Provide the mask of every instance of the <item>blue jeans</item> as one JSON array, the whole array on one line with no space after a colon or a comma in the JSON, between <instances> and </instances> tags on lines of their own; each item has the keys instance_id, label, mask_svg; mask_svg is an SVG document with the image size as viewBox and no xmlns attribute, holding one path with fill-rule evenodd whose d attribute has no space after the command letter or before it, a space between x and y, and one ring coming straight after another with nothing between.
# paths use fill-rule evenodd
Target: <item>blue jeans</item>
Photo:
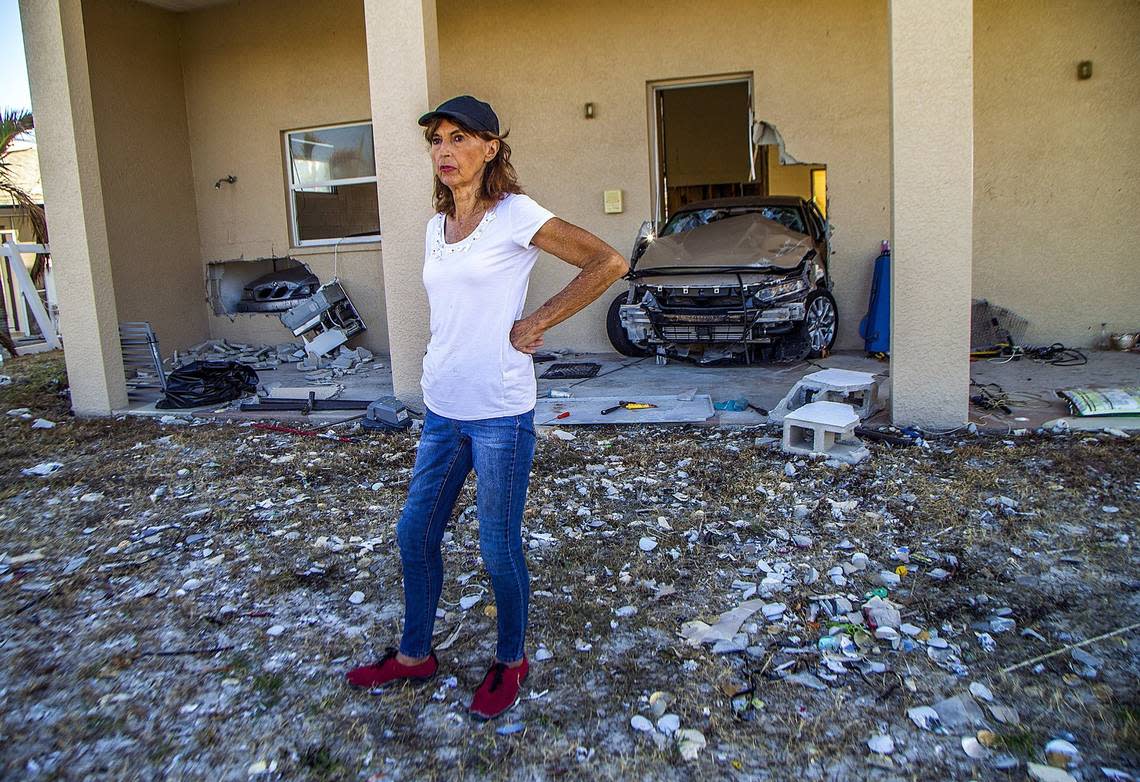
<instances>
[{"instance_id":1,"label":"blue jeans","mask_svg":"<svg viewBox=\"0 0 1140 782\"><path fill-rule=\"evenodd\" d=\"M452 420L427 411L407 500L396 529L402 563L405 606L404 628L399 651L415 659L429 655L435 619L443 584L442 537L459 493L472 467L476 473L476 497L481 555L493 586L497 610L497 659L508 664L522 659L529 604L529 578L523 551L521 524L535 445L533 411L520 415L470 421Z\"/></svg>"}]
</instances>

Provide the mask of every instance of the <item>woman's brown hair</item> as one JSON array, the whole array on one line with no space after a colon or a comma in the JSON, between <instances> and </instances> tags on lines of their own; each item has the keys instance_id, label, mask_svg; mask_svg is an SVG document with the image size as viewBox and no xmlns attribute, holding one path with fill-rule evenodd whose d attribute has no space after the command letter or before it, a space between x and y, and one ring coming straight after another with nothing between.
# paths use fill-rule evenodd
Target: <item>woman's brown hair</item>
<instances>
[{"instance_id":1,"label":"woman's brown hair","mask_svg":"<svg viewBox=\"0 0 1140 782\"><path fill-rule=\"evenodd\" d=\"M473 131L452 119L463 131L487 141L499 140L499 149L494 158L485 165L479 198L491 206L508 194L523 194L516 171L510 161L511 149L505 140L509 132L500 136L484 131ZM454 202L451 190L434 173L433 205L436 211L454 217ZM437 116L425 129L424 136L430 145L432 138L445 118Z\"/></svg>"}]
</instances>

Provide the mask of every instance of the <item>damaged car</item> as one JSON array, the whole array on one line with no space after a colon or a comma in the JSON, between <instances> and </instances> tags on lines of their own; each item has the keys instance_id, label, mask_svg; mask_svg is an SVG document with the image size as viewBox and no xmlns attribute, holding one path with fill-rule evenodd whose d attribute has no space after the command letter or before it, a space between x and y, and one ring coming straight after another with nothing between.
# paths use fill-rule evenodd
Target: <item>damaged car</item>
<instances>
[{"instance_id":1,"label":"damaged car","mask_svg":"<svg viewBox=\"0 0 1140 782\"><path fill-rule=\"evenodd\" d=\"M829 271L829 227L814 203L797 197L744 197L708 200L690 204L673 213L658 233L647 222L636 240L631 259L628 290L613 300L607 314L607 334L615 349L624 355L690 357L702 363L726 360L788 361L823 355L833 347L839 324Z\"/></svg>"}]
</instances>

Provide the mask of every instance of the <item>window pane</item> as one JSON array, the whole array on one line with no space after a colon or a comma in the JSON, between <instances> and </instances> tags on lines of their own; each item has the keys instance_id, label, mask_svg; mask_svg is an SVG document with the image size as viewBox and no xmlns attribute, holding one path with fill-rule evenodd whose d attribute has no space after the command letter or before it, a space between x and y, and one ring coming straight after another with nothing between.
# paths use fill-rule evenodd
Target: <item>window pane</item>
<instances>
[{"instance_id":1,"label":"window pane","mask_svg":"<svg viewBox=\"0 0 1140 782\"><path fill-rule=\"evenodd\" d=\"M375 182L351 185L341 185L329 188L316 188L294 192L294 202L298 239L305 241L379 235L379 225L377 187Z\"/></svg>"},{"instance_id":2,"label":"window pane","mask_svg":"<svg viewBox=\"0 0 1140 782\"><path fill-rule=\"evenodd\" d=\"M320 181L371 176L375 175L374 151L371 124L366 124L319 130L300 131L288 134L294 184L303 185Z\"/></svg>"}]
</instances>

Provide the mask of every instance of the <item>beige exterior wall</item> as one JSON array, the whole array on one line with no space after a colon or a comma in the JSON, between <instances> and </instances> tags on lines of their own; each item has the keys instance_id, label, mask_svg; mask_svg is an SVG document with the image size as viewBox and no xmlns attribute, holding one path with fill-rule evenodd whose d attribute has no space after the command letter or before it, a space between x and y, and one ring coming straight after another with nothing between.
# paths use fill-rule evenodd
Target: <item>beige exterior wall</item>
<instances>
[{"instance_id":1,"label":"beige exterior wall","mask_svg":"<svg viewBox=\"0 0 1140 782\"><path fill-rule=\"evenodd\" d=\"M195 204L190 179L190 153L178 43L177 15L130 0L87 0L83 3L96 138L118 317L120 321L150 321L158 335L164 356L202 340L207 330Z\"/></svg>"},{"instance_id":2,"label":"beige exterior wall","mask_svg":"<svg viewBox=\"0 0 1140 782\"><path fill-rule=\"evenodd\" d=\"M884 0L810 0L795 4L721 0L712 14L663 0L637 6L586 0L538 4L515 0L439 0L441 96L470 92L494 102L508 128L523 183L539 201L627 253L634 234L652 209L647 83L673 78L752 73L757 117L779 127L794 157L827 165L831 219L835 228L833 272L842 321L839 348L860 347L856 326L866 306L872 259L890 230L888 6ZM363 5L359 0L244 0L177 16L126 0L85 0L83 10L99 168L119 317L152 319L168 348L205 335L275 343L289 336L272 316L217 317L207 313L204 279L208 262L292 254L326 280L334 274L331 249L291 249L281 131L369 118L371 112ZM975 138L973 294L1017 311L1030 321L1029 341L1087 344L1107 321L1110 329L1131 329L1140 287L1131 255L1140 236L1134 208L1140 185L1140 5L1131 0L1091 4L1068 0L1022 3L977 0L974 39ZM370 327L362 343L386 351L388 339L380 247L341 245L336 269ZM604 306L620 285L601 301L550 333L550 345L605 350ZM575 270L544 256L531 279L530 306L535 307L569 281ZM604 215L601 195L606 188L624 191L625 213ZM1093 60L1093 79L1077 81L1076 62ZM213 182L230 173L239 183L216 190ZM596 119L582 118L585 102L595 103Z\"/></svg>"},{"instance_id":3,"label":"beige exterior wall","mask_svg":"<svg viewBox=\"0 0 1140 782\"><path fill-rule=\"evenodd\" d=\"M597 234L627 255L640 224L652 214L646 82L666 79L746 72L753 74L756 116L778 126L794 158L827 164L835 236L832 275L842 320L838 347L861 347L856 325L866 310L872 263L882 239L889 237L889 119L886 3L881 0L810 0L792 5L732 0L697 6L663 0L633 4L580 0L560 3L490 0L477 3L440 0L438 10L442 89L445 95L469 92L492 102L507 127L519 172L527 192L560 216ZM621 283L601 300L549 333L548 344L609 351L604 328L605 309ZM529 304L533 309L573 277L574 269L548 256L541 258L532 277ZM623 189L625 213L605 216L601 199L605 189ZM596 119L583 119L584 103L595 103Z\"/></svg>"},{"instance_id":4,"label":"beige exterior wall","mask_svg":"<svg viewBox=\"0 0 1140 782\"><path fill-rule=\"evenodd\" d=\"M1018 3L977 0L975 4L975 181L973 294L1013 310L1029 321L1026 339L1034 344L1088 345L1099 337L1102 321L1112 330L1132 330L1140 326L1140 276L1136 259L1140 233L1137 205L1140 201L1140 3L1130 0L1087 2L1076 0ZM1077 63L1092 60L1093 77L1084 81L1077 80Z\"/></svg>"},{"instance_id":5,"label":"beige exterior wall","mask_svg":"<svg viewBox=\"0 0 1140 782\"><path fill-rule=\"evenodd\" d=\"M371 114L363 10L361 0L251 0L180 15L182 61L200 239L199 286L203 294L206 262L291 255L306 263L325 282L334 276L333 247L291 249L282 136L284 130L368 120ZM388 348L380 248L377 244L340 246L336 253L336 272L369 328L354 342L385 353ZM211 337L272 343L294 339L273 315L209 316ZM238 182L215 189L214 182L232 173Z\"/></svg>"}]
</instances>

